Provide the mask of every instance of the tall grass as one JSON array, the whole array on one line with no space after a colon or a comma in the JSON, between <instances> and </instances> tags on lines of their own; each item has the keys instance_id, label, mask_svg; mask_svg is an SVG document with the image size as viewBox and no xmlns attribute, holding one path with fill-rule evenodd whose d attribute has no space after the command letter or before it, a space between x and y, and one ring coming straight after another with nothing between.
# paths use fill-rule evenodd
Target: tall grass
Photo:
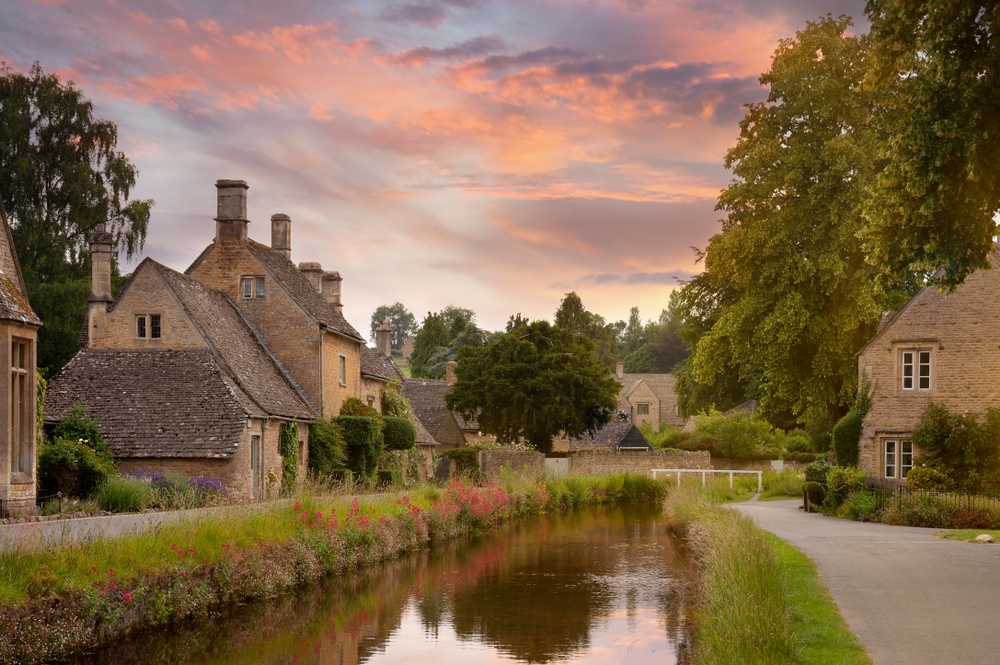
<instances>
[{"instance_id":1,"label":"tall grass","mask_svg":"<svg viewBox=\"0 0 1000 665\"><path fill-rule=\"evenodd\" d=\"M135 512L145 510L153 500L153 491L149 483L129 477L117 475L113 475L106 479L99 487L97 491L97 499L103 510L114 512Z\"/></svg>"}]
</instances>

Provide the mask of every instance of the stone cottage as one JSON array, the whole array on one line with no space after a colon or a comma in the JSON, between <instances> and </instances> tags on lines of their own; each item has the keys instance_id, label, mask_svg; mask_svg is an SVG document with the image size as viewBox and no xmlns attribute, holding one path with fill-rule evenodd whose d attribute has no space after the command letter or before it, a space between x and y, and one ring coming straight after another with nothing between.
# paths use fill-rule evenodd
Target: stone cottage
<instances>
[{"instance_id":1,"label":"stone cottage","mask_svg":"<svg viewBox=\"0 0 1000 665\"><path fill-rule=\"evenodd\" d=\"M577 438L568 438L563 435L553 441L553 452L573 452L583 450L603 450L619 452L651 452L653 448L634 423L610 423L595 432L593 436L585 434Z\"/></svg>"},{"instance_id":2,"label":"stone cottage","mask_svg":"<svg viewBox=\"0 0 1000 665\"><path fill-rule=\"evenodd\" d=\"M0 361L5 362L9 369L0 380L0 394L9 408L2 410L5 421L0 429L0 516L34 513L36 505L36 406L37 394L36 377L37 331L42 323L29 304L25 287L5 210L0 201L0 287Z\"/></svg>"},{"instance_id":3,"label":"stone cottage","mask_svg":"<svg viewBox=\"0 0 1000 665\"><path fill-rule=\"evenodd\" d=\"M885 313L877 333L857 355L859 378L867 376L873 388L872 406L864 421L859 448L859 463L866 472L882 478L904 479L919 453L909 437L930 402L940 403L953 412L984 414L988 407L1000 407L1000 298L1000 268L974 271L952 294L946 296L934 288L923 288L898 311ZM1000 266L1000 253L995 249L989 258L992 266Z\"/></svg>"},{"instance_id":4,"label":"stone cottage","mask_svg":"<svg viewBox=\"0 0 1000 665\"><path fill-rule=\"evenodd\" d=\"M116 300L109 297L110 237L101 229L92 235L94 292L82 350L49 382L44 419L52 424L61 420L79 403L101 423L101 431L121 469L132 472L140 468L173 470L191 476L208 476L224 483L238 498L263 496L269 468L281 479L282 460L279 449L280 424L287 421L299 422L299 471L304 474L308 451L308 424L315 416L303 393L263 343L234 303L224 294L147 258L138 266Z\"/></svg>"},{"instance_id":5,"label":"stone cottage","mask_svg":"<svg viewBox=\"0 0 1000 665\"><path fill-rule=\"evenodd\" d=\"M659 431L661 424L676 425L684 425L684 420L680 414L675 387L677 378L671 373L624 373L624 363L618 362L616 368L616 378L622 386L617 398L618 409L630 415L633 424L640 425L647 423L651 425L654 431Z\"/></svg>"},{"instance_id":6,"label":"stone cottage","mask_svg":"<svg viewBox=\"0 0 1000 665\"><path fill-rule=\"evenodd\" d=\"M448 450L465 445L480 438L480 428L477 421L464 419L458 414L447 409L444 398L456 380L455 369L457 362L449 362L446 366L446 380L441 380L408 378L404 380L403 396L409 400L420 423L430 433L439 446L440 451Z\"/></svg>"}]
</instances>

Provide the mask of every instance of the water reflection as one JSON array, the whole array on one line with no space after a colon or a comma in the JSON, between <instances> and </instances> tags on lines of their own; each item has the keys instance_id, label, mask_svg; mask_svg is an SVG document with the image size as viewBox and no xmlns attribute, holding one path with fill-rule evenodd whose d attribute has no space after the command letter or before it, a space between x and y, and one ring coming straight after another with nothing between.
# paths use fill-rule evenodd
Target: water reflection
<instances>
[{"instance_id":1,"label":"water reflection","mask_svg":"<svg viewBox=\"0 0 1000 665\"><path fill-rule=\"evenodd\" d=\"M238 608L192 625L186 624L167 633L144 635L74 662L163 663L310 663L333 665L404 663L443 665L451 663L685 663L687 659L686 609L688 570L666 528L651 508L587 509L507 527L486 539L422 553L304 590L293 596Z\"/></svg>"}]
</instances>

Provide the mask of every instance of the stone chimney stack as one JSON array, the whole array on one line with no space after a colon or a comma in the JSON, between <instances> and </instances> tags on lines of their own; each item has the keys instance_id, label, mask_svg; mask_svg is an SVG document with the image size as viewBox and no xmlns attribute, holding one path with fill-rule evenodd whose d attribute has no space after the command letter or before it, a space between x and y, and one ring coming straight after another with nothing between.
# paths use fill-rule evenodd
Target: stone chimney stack
<instances>
[{"instance_id":1,"label":"stone chimney stack","mask_svg":"<svg viewBox=\"0 0 1000 665\"><path fill-rule=\"evenodd\" d=\"M220 180L216 181L217 193L216 241L224 244L244 241L247 236L247 194L248 186L246 182L241 180Z\"/></svg>"},{"instance_id":2,"label":"stone chimney stack","mask_svg":"<svg viewBox=\"0 0 1000 665\"><path fill-rule=\"evenodd\" d=\"M450 386L454 385L457 381L456 370L459 363L455 361L450 361L446 363L446 385Z\"/></svg>"},{"instance_id":3,"label":"stone chimney stack","mask_svg":"<svg viewBox=\"0 0 1000 665\"><path fill-rule=\"evenodd\" d=\"M95 229L89 238L92 262L92 293L88 298L88 347L96 347L95 342L100 342L103 338L107 322L107 306L114 301L110 294L111 288L111 253L113 240L112 235L105 230L105 226L102 222Z\"/></svg>"},{"instance_id":4,"label":"stone chimney stack","mask_svg":"<svg viewBox=\"0 0 1000 665\"><path fill-rule=\"evenodd\" d=\"M616 363L616 378L620 380L624 378L623 364L624 363L620 361Z\"/></svg>"},{"instance_id":5,"label":"stone chimney stack","mask_svg":"<svg viewBox=\"0 0 1000 665\"><path fill-rule=\"evenodd\" d=\"M278 252L282 253L286 258L291 259L290 225L291 221L288 215L281 213L271 215L271 248Z\"/></svg>"},{"instance_id":6,"label":"stone chimney stack","mask_svg":"<svg viewBox=\"0 0 1000 665\"><path fill-rule=\"evenodd\" d=\"M341 287L342 279L338 271L332 271L323 273L322 284L322 292L325 298L338 312L342 313L343 306L341 302Z\"/></svg>"},{"instance_id":7,"label":"stone chimney stack","mask_svg":"<svg viewBox=\"0 0 1000 665\"><path fill-rule=\"evenodd\" d=\"M301 273L308 278L310 282L319 293L323 294L323 270L320 263L314 262L302 262L297 265Z\"/></svg>"},{"instance_id":8,"label":"stone chimney stack","mask_svg":"<svg viewBox=\"0 0 1000 665\"><path fill-rule=\"evenodd\" d=\"M391 330L387 319L383 319L375 333L376 339L376 348L379 353L387 357L391 358Z\"/></svg>"}]
</instances>

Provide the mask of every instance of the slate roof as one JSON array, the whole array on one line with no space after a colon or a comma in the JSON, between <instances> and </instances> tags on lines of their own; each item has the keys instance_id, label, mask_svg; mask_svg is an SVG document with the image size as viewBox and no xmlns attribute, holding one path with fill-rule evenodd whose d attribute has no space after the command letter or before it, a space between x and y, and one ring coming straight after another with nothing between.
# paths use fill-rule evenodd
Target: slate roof
<instances>
[{"instance_id":1,"label":"slate roof","mask_svg":"<svg viewBox=\"0 0 1000 665\"><path fill-rule=\"evenodd\" d=\"M394 381L402 384L405 378L402 372L393 360L361 344L360 361L361 359L361 374L367 376L388 381Z\"/></svg>"},{"instance_id":2,"label":"slate roof","mask_svg":"<svg viewBox=\"0 0 1000 665\"><path fill-rule=\"evenodd\" d=\"M167 457L230 458L236 450L248 416L264 415L249 397L227 378L209 350L159 351L127 351L83 349L49 382L45 403L45 422L58 422L78 403L86 405L88 414L96 419L113 455L117 457Z\"/></svg>"},{"instance_id":3,"label":"slate roof","mask_svg":"<svg viewBox=\"0 0 1000 665\"><path fill-rule=\"evenodd\" d=\"M402 395L408 399L420 423L431 433L437 432L447 413L444 401L444 397L449 388L445 380L419 379L407 378L403 381Z\"/></svg>"},{"instance_id":4,"label":"slate roof","mask_svg":"<svg viewBox=\"0 0 1000 665\"><path fill-rule=\"evenodd\" d=\"M594 449L625 450L627 449L652 450L652 447L636 426L630 423L609 423L595 433L592 438L588 433L579 438L569 440L570 451Z\"/></svg>"},{"instance_id":5,"label":"slate roof","mask_svg":"<svg viewBox=\"0 0 1000 665\"><path fill-rule=\"evenodd\" d=\"M8 320L40 327L42 323L33 310L28 300L11 232L2 200L0 200L0 221L3 227L3 233L0 240L5 246L0 247L0 320Z\"/></svg>"}]
</instances>

